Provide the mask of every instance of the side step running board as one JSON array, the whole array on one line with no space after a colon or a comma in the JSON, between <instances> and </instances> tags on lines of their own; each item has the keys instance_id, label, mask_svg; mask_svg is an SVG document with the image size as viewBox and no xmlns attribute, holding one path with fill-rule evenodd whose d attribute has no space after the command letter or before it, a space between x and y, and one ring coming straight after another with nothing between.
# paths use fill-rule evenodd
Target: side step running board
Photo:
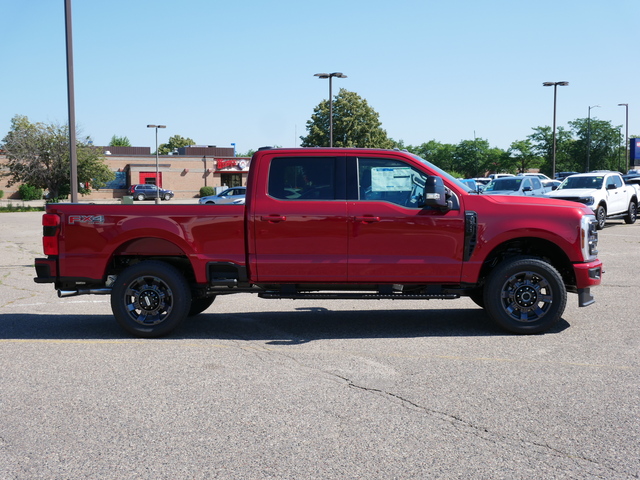
<instances>
[{"instance_id":1,"label":"side step running board","mask_svg":"<svg viewBox=\"0 0 640 480\"><path fill-rule=\"evenodd\" d=\"M390 294L368 293L346 292L301 293L283 293L276 291L269 291L258 293L259 298L274 299L352 299L375 300L389 299L396 300L417 300L440 299L456 299L461 296L457 294Z\"/></svg>"}]
</instances>

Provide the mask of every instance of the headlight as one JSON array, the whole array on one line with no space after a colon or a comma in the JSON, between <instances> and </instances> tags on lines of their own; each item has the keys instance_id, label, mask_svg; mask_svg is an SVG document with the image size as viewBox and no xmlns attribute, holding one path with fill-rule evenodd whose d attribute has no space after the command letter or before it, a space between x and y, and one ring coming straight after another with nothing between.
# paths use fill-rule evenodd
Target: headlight
<instances>
[{"instance_id":1,"label":"headlight","mask_svg":"<svg viewBox=\"0 0 640 480\"><path fill-rule=\"evenodd\" d=\"M584 215L581 220L581 229L580 233L581 239L581 248L583 259L586 261L594 261L597 257L598 251L597 247L598 241L598 235L596 227L597 223L594 215Z\"/></svg>"},{"instance_id":2,"label":"headlight","mask_svg":"<svg viewBox=\"0 0 640 480\"><path fill-rule=\"evenodd\" d=\"M590 196L591 197L584 197L581 202L587 205L593 205L594 203L594 197Z\"/></svg>"}]
</instances>

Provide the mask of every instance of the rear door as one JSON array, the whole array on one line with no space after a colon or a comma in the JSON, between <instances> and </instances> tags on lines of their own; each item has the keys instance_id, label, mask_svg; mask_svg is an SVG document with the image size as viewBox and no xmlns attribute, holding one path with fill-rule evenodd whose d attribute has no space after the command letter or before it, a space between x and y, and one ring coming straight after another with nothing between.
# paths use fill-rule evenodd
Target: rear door
<instances>
[{"instance_id":1,"label":"rear door","mask_svg":"<svg viewBox=\"0 0 640 480\"><path fill-rule=\"evenodd\" d=\"M459 207L447 212L421 207L424 197L424 187L427 174L422 170L399 159L369 157L371 158L349 158L349 168L355 169L357 180L356 192L348 196L355 199L348 202L349 232L349 269L348 278L350 282L395 283L436 283L449 282L456 283L460 281L464 238L464 217Z\"/></svg>"},{"instance_id":2,"label":"rear door","mask_svg":"<svg viewBox=\"0 0 640 480\"><path fill-rule=\"evenodd\" d=\"M249 251L252 268L258 282L271 282L286 283L290 282L323 283L345 282L347 278L348 235L347 230L345 167L345 157L310 156L275 156L268 161L259 162L261 170L257 178L269 178L267 182L262 181L254 190L255 197L252 202L251 232Z\"/></svg>"},{"instance_id":3,"label":"rear door","mask_svg":"<svg viewBox=\"0 0 640 480\"><path fill-rule=\"evenodd\" d=\"M606 183L609 205L609 212L610 214L626 212L628 206L627 193L621 177L618 175L611 175L606 178Z\"/></svg>"}]
</instances>

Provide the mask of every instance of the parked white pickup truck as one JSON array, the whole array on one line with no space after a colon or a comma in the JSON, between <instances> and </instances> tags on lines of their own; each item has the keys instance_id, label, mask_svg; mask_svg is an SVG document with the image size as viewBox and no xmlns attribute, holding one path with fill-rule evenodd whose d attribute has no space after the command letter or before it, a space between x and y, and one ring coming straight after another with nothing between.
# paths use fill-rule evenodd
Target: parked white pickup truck
<instances>
[{"instance_id":1,"label":"parked white pickup truck","mask_svg":"<svg viewBox=\"0 0 640 480\"><path fill-rule=\"evenodd\" d=\"M635 223L637 217L638 199L640 195L637 186L625 184L620 173L616 172L591 172L593 173L576 174L566 178L556 190L548 194L548 197L578 202L588 205L594 212L597 219L597 229L603 229L606 219L612 217L623 216L625 223L631 224Z\"/></svg>"}]
</instances>

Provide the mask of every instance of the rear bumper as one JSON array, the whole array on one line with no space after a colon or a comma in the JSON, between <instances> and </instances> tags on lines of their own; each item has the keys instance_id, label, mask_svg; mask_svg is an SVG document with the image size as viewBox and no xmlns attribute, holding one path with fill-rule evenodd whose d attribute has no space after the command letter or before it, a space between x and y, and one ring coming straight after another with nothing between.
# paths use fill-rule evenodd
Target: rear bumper
<instances>
[{"instance_id":1,"label":"rear bumper","mask_svg":"<svg viewBox=\"0 0 640 480\"><path fill-rule=\"evenodd\" d=\"M35 261L36 276L33 280L37 283L55 283L58 274L57 269L57 259L41 258L36 258Z\"/></svg>"}]
</instances>

